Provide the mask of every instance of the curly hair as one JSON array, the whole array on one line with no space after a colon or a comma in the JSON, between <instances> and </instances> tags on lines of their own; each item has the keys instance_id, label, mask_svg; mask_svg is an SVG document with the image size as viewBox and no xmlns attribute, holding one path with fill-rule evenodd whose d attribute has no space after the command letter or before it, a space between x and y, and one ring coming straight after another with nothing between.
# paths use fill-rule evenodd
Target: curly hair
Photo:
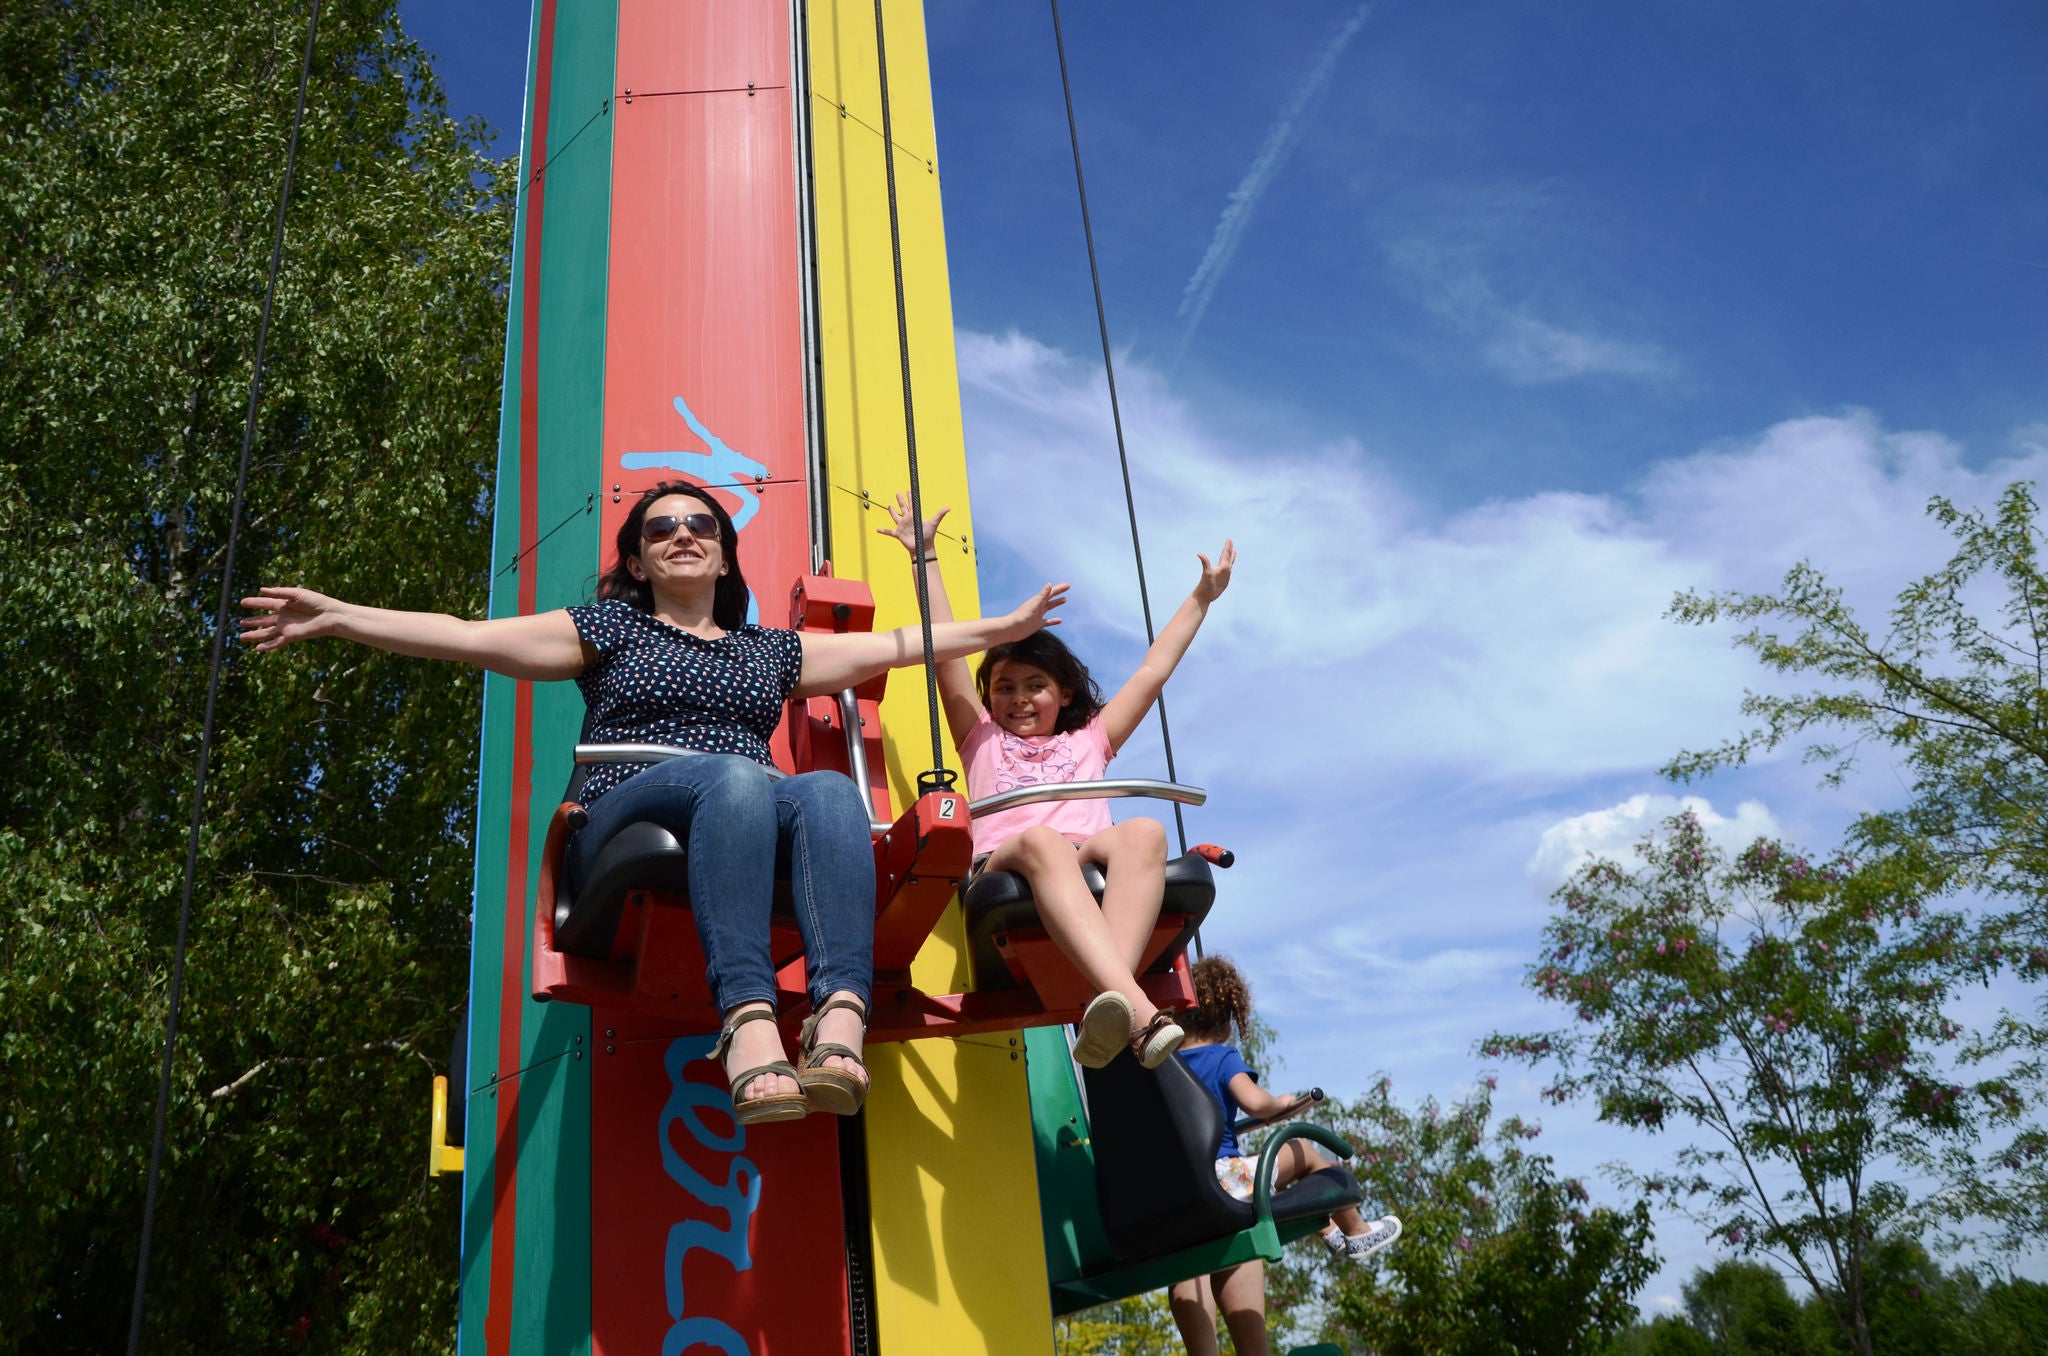
<instances>
[{"instance_id":1,"label":"curly hair","mask_svg":"<svg viewBox=\"0 0 2048 1356\"><path fill-rule=\"evenodd\" d=\"M1062 641L1048 631L1042 629L1018 641L994 645L985 652L974 677L984 709L990 706L989 691L996 667L1005 660L1040 668L1059 686L1073 693L1070 702L1060 709L1055 721L1055 733L1065 733L1085 727L1105 705L1101 691L1084 663Z\"/></svg>"},{"instance_id":2,"label":"curly hair","mask_svg":"<svg viewBox=\"0 0 2048 1356\"><path fill-rule=\"evenodd\" d=\"M751 597L739 565L737 533L729 513L705 489L685 481L664 481L642 492L616 533L614 561L598 580L595 594L599 602L616 598L646 613L654 610L651 585L633 574L627 562L638 557L642 548L641 532L648 509L663 496L682 495L701 501L718 526L719 540L727 570L715 583L712 620L723 630L731 631L744 627Z\"/></svg>"},{"instance_id":3,"label":"curly hair","mask_svg":"<svg viewBox=\"0 0 2048 1356\"><path fill-rule=\"evenodd\" d=\"M1225 955L1211 955L1193 963L1191 971L1197 1007L1177 1013L1177 1023L1189 1034L1202 1039L1221 1042L1230 1039L1233 1023L1241 1040L1248 1028L1252 1013L1250 987L1242 974Z\"/></svg>"}]
</instances>

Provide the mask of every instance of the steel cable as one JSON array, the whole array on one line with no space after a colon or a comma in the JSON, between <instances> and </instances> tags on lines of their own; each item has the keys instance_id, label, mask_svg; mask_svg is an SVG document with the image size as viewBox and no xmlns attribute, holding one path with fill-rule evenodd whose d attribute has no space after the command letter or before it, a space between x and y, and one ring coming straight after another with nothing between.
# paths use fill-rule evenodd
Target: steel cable
<instances>
[{"instance_id":1,"label":"steel cable","mask_svg":"<svg viewBox=\"0 0 2048 1356\"><path fill-rule=\"evenodd\" d=\"M1149 648L1156 638L1149 599L1129 464L1114 372L1113 357L1087 200L1078 135L1057 0L1050 0L1053 25L1074 162L1079 202L1090 270L1116 441L1132 541L1143 619ZM1168 780L1178 783L1165 698L1162 690L1157 702ZM1180 851L1184 856L1188 849L1182 808L1175 803L1174 816Z\"/></svg>"},{"instance_id":2,"label":"steel cable","mask_svg":"<svg viewBox=\"0 0 2048 1356\"><path fill-rule=\"evenodd\" d=\"M887 66L883 0L875 0L874 6L881 109L881 130L892 254L911 512L917 544L916 555L921 558L931 545L925 539L917 455L906 303ZM922 567L914 570L922 639L932 751L932 769L918 778L919 795L931 790L953 790L954 774L945 765L928 581Z\"/></svg>"},{"instance_id":3,"label":"steel cable","mask_svg":"<svg viewBox=\"0 0 2048 1356\"><path fill-rule=\"evenodd\" d=\"M139 1354L158 1196L196 872L205 812L205 791L229 621L236 547L242 523L268 336L281 259L287 211L295 171L321 0L311 0L303 59L254 354L251 386L228 533L221 571L221 589L216 613L171 980L168 993L166 1024L127 1346L129 1356Z\"/></svg>"}]
</instances>

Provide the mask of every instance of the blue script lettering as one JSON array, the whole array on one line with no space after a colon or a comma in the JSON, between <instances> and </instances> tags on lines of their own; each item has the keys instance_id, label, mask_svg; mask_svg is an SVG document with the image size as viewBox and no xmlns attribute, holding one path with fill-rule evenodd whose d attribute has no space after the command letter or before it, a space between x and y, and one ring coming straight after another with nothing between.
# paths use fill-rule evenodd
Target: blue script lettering
<instances>
[{"instance_id":1,"label":"blue script lettering","mask_svg":"<svg viewBox=\"0 0 2048 1356\"><path fill-rule=\"evenodd\" d=\"M702 1248L725 1260L737 1272L752 1268L747 1226L759 1203L762 1183L756 1166L743 1156L729 1158L726 1182L716 1184L692 1167L675 1148L671 1133L679 1121L699 1146L730 1155L744 1147L745 1127L735 1124L730 1134L722 1134L704 1120L703 1111L711 1107L730 1114L730 1095L715 1087L684 1078L685 1065L708 1055L716 1039L708 1035L676 1039L665 1052L664 1067L671 1081L671 1091L657 1124L664 1171L700 1204L727 1217L723 1230L704 1218L676 1222L668 1233L664 1258L665 1301L673 1322L664 1339L662 1356L678 1356L694 1345L710 1346L730 1356L752 1356L744 1338L722 1320L706 1316L685 1317L684 1262L690 1253Z\"/></svg>"}]
</instances>

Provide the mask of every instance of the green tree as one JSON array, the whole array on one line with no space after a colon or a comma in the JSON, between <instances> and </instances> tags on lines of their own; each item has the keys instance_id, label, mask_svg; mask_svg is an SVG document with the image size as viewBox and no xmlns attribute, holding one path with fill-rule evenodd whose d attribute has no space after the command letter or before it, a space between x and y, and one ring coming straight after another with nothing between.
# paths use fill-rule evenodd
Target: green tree
<instances>
[{"instance_id":1,"label":"green tree","mask_svg":"<svg viewBox=\"0 0 2048 1356\"><path fill-rule=\"evenodd\" d=\"M1822 1356L1832 1348L1828 1341L1833 1325L1831 1318L1821 1318L1827 1329L1816 1334L1812 1320L1790 1294L1782 1274L1772 1267L1731 1259L1695 1273L1681 1288L1687 1317L1716 1356Z\"/></svg>"},{"instance_id":2,"label":"green tree","mask_svg":"<svg viewBox=\"0 0 2048 1356\"><path fill-rule=\"evenodd\" d=\"M1997 1280L1987 1287L1971 1318L1973 1333L1986 1356L2048 1356L2048 1284L2015 1278Z\"/></svg>"},{"instance_id":3,"label":"green tree","mask_svg":"<svg viewBox=\"0 0 2048 1356\"><path fill-rule=\"evenodd\" d=\"M1183 1349L1163 1290L1060 1317L1055 1324L1055 1356L1179 1356ZM1219 1333L1226 1351L1230 1350L1228 1335Z\"/></svg>"},{"instance_id":4,"label":"green tree","mask_svg":"<svg viewBox=\"0 0 2048 1356\"><path fill-rule=\"evenodd\" d=\"M1647 1324L1636 1324L1618 1336L1605 1350L1604 1356L1717 1356L1715 1347L1684 1318L1672 1315L1661 1315Z\"/></svg>"},{"instance_id":5,"label":"green tree","mask_svg":"<svg viewBox=\"0 0 2048 1356\"><path fill-rule=\"evenodd\" d=\"M248 0L17 0L0 13L0 481L0 629L10 647L0 726L0 884L12 923L0 945L0 1101L1 1348L49 1352L118 1350L125 1332L207 661L256 330L306 11ZM222 698L150 1291L152 1350L433 1351L452 1343L457 1209L454 1187L422 1178L425 1089L465 999L476 680L367 653L307 654L231 666ZM481 127L450 122L426 58L401 32L392 0L329 0L322 12L236 583L299 577L400 606L475 613L484 599L512 169L484 155Z\"/></svg>"},{"instance_id":6,"label":"green tree","mask_svg":"<svg viewBox=\"0 0 2048 1356\"><path fill-rule=\"evenodd\" d=\"M1934 866L1953 884L1990 892L2003 906L1980 922L1990 954L2031 984L2048 978L2048 662L2048 576L2041 567L2042 538L2032 486L2019 482L2005 490L1989 514L1936 496L1928 509L1956 542L1949 562L1900 591L1879 634L1861 622L1820 568L1806 562L1791 570L1776 593L1680 594L1671 612L1683 624L1746 624L1734 642L1779 675L1819 681L1814 690L1788 695L1748 692L1742 706L1753 727L1718 747L1681 754L1665 771L1674 778L1693 779L1793 743L1838 784L1865 749L1885 750L1901 765L1910 785L1905 805L1859 816L1849 842L1860 857L1897 855ZM1992 1220L2007 1250L2026 1251L2048 1232L2048 1132L2024 1122L1993 1161L2003 1175L1963 1183L1941 1204L1949 1219ZM2009 1013L1971 1044L1970 1057L2000 1060L2014 1083L2038 1087L2047 1072L2039 1051L2048 1043L2048 998L2028 1017Z\"/></svg>"},{"instance_id":7,"label":"green tree","mask_svg":"<svg viewBox=\"0 0 2048 1356\"><path fill-rule=\"evenodd\" d=\"M1324 1315L1322 1336L1345 1347L1395 1356L1500 1356L1594 1348L1625 1329L1635 1317L1632 1298L1658 1266L1646 1200L1621 1209L1593 1204L1582 1182L1558 1176L1552 1160L1528 1147L1538 1130L1514 1117L1493 1125L1490 1081L1448 1109L1429 1099L1412 1112L1395 1104L1384 1079L1368 1096L1317 1118L1351 1139L1360 1151L1352 1166L1366 1189L1369 1210L1392 1211L1403 1219L1403 1238L1365 1265L1332 1262L1312 1240L1274 1269L1273 1290L1291 1293L1295 1313Z\"/></svg>"},{"instance_id":8,"label":"green tree","mask_svg":"<svg viewBox=\"0 0 2048 1356\"><path fill-rule=\"evenodd\" d=\"M1946 1009L1961 986L1983 980L1995 963L1956 914L1927 907L1927 869L1898 852L1861 867L1845 859L1819 865L1776 843L1761 840L1731 862L1687 812L1638 846L1639 871L1596 858L1560 888L1529 983L1543 998L1570 1008L1574 1027L1544 1034L1490 1036L1481 1047L1490 1055L1558 1065L1551 1099L1595 1098L1602 1119L1655 1133L1677 1123L1705 1131L1705 1140L1679 1149L1674 1172L1621 1177L1662 1192L1735 1251L1776 1257L1824 1297L1858 1356L1872 1352L1867 1268L1869 1244L1882 1231L1918 1232L1932 1206L1911 1181L1961 1182L1977 1167L1974 1151L1987 1127L2021 1115L2024 1100L2004 1078L1957 1085L1939 1052L1964 1034Z\"/></svg>"}]
</instances>

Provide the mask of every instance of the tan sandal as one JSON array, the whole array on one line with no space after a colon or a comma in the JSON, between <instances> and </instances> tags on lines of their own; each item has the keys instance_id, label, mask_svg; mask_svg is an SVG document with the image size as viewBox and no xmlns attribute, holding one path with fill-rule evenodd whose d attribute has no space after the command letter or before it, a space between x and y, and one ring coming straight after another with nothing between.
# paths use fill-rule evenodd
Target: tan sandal
<instances>
[{"instance_id":1,"label":"tan sandal","mask_svg":"<svg viewBox=\"0 0 2048 1356\"><path fill-rule=\"evenodd\" d=\"M1182 1044L1186 1034L1167 1011L1159 1010L1143 1027L1132 1033L1129 1039L1129 1049L1146 1069L1156 1068Z\"/></svg>"},{"instance_id":2,"label":"tan sandal","mask_svg":"<svg viewBox=\"0 0 2048 1356\"><path fill-rule=\"evenodd\" d=\"M868 1078L855 1076L843 1067L827 1065L821 1061L835 1056L850 1061L866 1074L866 1067L859 1052L845 1045L833 1042L816 1043L817 1030L824 1015L836 1008L854 1011L861 1017L863 1034L866 1026L867 1008L860 1001L848 998L835 998L827 1001L802 1023L800 1035L800 1067L795 1074L806 1095L811 1110L839 1116L852 1116L860 1111L869 1087Z\"/></svg>"},{"instance_id":3,"label":"tan sandal","mask_svg":"<svg viewBox=\"0 0 2048 1356\"><path fill-rule=\"evenodd\" d=\"M809 1105L804 1091L765 1094L747 1098L741 1097L741 1090L753 1080L764 1075L781 1075L802 1082L799 1073L787 1060L777 1060L729 1077L735 1124L743 1125L799 1119L808 1114ZM767 1008L755 1008L740 1013L726 1021L711 1056L722 1063L732 1046L737 1028L751 1021L775 1021L775 1014Z\"/></svg>"}]
</instances>

